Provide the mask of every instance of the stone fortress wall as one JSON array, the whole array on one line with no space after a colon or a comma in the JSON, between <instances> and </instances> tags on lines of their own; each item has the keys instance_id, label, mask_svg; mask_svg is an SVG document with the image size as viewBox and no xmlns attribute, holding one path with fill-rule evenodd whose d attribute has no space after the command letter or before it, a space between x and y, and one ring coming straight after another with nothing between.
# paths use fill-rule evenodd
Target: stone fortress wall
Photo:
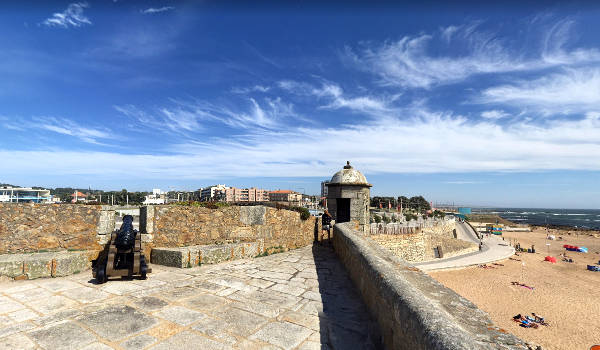
<instances>
[{"instance_id":1,"label":"stone fortress wall","mask_svg":"<svg viewBox=\"0 0 600 350\"><path fill-rule=\"evenodd\" d=\"M393 252L397 256L406 261L413 262L419 262L432 260L436 258L435 249L441 248L444 258L451 257L477 251L479 247L473 243L454 238L454 231L456 227L455 219L432 219L417 221L412 221L407 223L371 224L371 232L374 233L368 237Z\"/></svg>"},{"instance_id":2,"label":"stone fortress wall","mask_svg":"<svg viewBox=\"0 0 600 350\"><path fill-rule=\"evenodd\" d=\"M251 257L275 250L282 251L308 245L314 241L315 232L320 232L320 221L313 217L303 221L298 212L261 206L225 207L218 209L188 206L150 206L140 208L139 227L146 255L152 259L152 249L160 246L162 254L173 254L188 255L188 260L180 264L183 268L194 258L187 250L174 248L190 246L196 247L196 257L201 260L200 251L205 252L204 263L211 263L245 257ZM69 204L0 203L0 275L23 278L51 277L60 274L69 274L62 269L68 267L74 272L89 268L91 260L96 258L110 240L110 235L118 226L121 207ZM208 246L201 250L197 246ZM159 255L156 262L162 262Z\"/></svg>"},{"instance_id":3,"label":"stone fortress wall","mask_svg":"<svg viewBox=\"0 0 600 350\"><path fill-rule=\"evenodd\" d=\"M334 225L333 241L336 253L348 272L373 317L377 320L381 330L384 344L387 349L526 349L525 343L511 334L495 326L486 313L479 309L472 303L433 279L361 233L353 229L352 222Z\"/></svg>"}]
</instances>

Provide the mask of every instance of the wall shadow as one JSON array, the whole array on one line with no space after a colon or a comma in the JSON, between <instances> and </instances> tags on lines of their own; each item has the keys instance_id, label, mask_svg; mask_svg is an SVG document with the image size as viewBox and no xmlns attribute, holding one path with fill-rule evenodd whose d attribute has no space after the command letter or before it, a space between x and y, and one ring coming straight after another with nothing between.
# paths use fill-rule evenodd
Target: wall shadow
<instances>
[{"instance_id":1,"label":"wall shadow","mask_svg":"<svg viewBox=\"0 0 600 350\"><path fill-rule=\"evenodd\" d=\"M337 257L329 240L325 240L321 243L317 242L313 243L312 251L317 274L322 307L319 312L319 316L321 349L383 349L378 325L370 315L367 308L345 269Z\"/></svg>"}]
</instances>

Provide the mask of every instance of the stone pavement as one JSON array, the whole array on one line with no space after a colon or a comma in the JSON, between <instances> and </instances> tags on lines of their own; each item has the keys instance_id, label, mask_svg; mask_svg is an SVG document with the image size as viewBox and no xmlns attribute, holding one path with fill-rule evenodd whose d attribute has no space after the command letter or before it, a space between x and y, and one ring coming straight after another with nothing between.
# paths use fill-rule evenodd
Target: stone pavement
<instances>
[{"instance_id":1,"label":"stone pavement","mask_svg":"<svg viewBox=\"0 0 600 350\"><path fill-rule=\"evenodd\" d=\"M67 277L0 283L0 349L195 349L347 349L351 348L372 349L380 348L378 329L338 260L331 249L318 247L305 247L295 250L265 257L185 269L172 268L153 265L153 272L147 280L112 280L102 285L95 285L90 271Z\"/></svg>"},{"instance_id":2,"label":"stone pavement","mask_svg":"<svg viewBox=\"0 0 600 350\"><path fill-rule=\"evenodd\" d=\"M475 252L449 258L445 259L438 259L426 262L412 264L415 266L424 271L429 271L462 268L475 265L484 264L507 259L514 254L515 250L510 246L508 241L503 241L501 237L493 235L489 237L484 238L482 250Z\"/></svg>"}]
</instances>

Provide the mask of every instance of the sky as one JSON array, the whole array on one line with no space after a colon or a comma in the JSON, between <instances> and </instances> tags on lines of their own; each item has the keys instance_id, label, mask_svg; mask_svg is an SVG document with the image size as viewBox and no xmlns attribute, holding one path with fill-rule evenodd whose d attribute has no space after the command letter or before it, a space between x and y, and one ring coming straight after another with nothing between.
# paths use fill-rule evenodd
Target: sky
<instances>
[{"instance_id":1,"label":"sky","mask_svg":"<svg viewBox=\"0 0 600 350\"><path fill-rule=\"evenodd\" d=\"M230 1L157 1L108 0L81 2L57 1L2 1L0 14L0 183L31 186L142 190L153 188L191 190L218 183L241 187L288 189L318 195L321 181L329 178L348 161L373 184L372 195L425 195L430 201L465 205L570 208L600 208L600 36L600 5L583 2L469 2L406 4L386 2L348 2L304 1L247 3Z\"/></svg>"}]
</instances>

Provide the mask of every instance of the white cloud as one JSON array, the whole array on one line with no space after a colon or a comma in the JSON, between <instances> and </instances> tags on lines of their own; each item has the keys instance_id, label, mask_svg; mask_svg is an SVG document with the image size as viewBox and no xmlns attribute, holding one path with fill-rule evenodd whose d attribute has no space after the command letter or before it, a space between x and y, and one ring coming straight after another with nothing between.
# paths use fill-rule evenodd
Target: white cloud
<instances>
[{"instance_id":1,"label":"white cloud","mask_svg":"<svg viewBox=\"0 0 600 350\"><path fill-rule=\"evenodd\" d=\"M254 85L256 86L248 87L235 87L231 89L232 94L233 93L240 94L247 94L253 92L259 92L264 93L269 91L271 87L259 85Z\"/></svg>"},{"instance_id":2,"label":"white cloud","mask_svg":"<svg viewBox=\"0 0 600 350\"><path fill-rule=\"evenodd\" d=\"M357 53L350 48L346 48L346 56L359 67L378 75L380 84L405 88L429 88L433 86L459 82L478 74L515 72L519 71L536 70L565 65L575 65L593 62L600 62L600 52L596 49L577 48L569 51L566 48L570 42L571 29L574 23L570 19L556 22L542 40L542 48L539 52L525 56L525 49L512 47L501 38L490 32L479 30L480 23L442 28L439 33L423 34L412 36L405 36L398 40L386 42L380 45L367 46ZM539 31L544 31L545 25L537 24ZM435 54L433 48L444 53ZM457 52L452 55L446 52Z\"/></svg>"},{"instance_id":3,"label":"white cloud","mask_svg":"<svg viewBox=\"0 0 600 350\"><path fill-rule=\"evenodd\" d=\"M504 118L509 116L509 114L501 110L488 110L490 111L485 111L481 113L481 117L486 119L490 119L494 120Z\"/></svg>"},{"instance_id":4,"label":"white cloud","mask_svg":"<svg viewBox=\"0 0 600 350\"><path fill-rule=\"evenodd\" d=\"M86 2L81 2L79 3L73 3L69 4L67 8L62 12L54 13L51 17L46 19L41 23L47 26L59 26L64 28L68 28L69 26L78 27L88 24L88 25L93 23L84 15L84 9L89 7L89 4Z\"/></svg>"},{"instance_id":5,"label":"white cloud","mask_svg":"<svg viewBox=\"0 0 600 350\"><path fill-rule=\"evenodd\" d=\"M105 130L83 126L73 121L64 118L44 117L32 118L32 122L28 124L28 127L42 129L56 133L75 137L85 142L94 144L98 143L97 139L109 139L113 137L108 130Z\"/></svg>"},{"instance_id":6,"label":"white cloud","mask_svg":"<svg viewBox=\"0 0 600 350\"><path fill-rule=\"evenodd\" d=\"M335 109L346 108L352 110L371 114L375 114L380 116L382 112L388 112L392 110L387 101L382 99L371 96L366 96L350 97L346 96L342 88L337 84L329 82L323 82L320 87L307 83L288 80L278 81L278 86L283 89L298 95L305 96L314 96L328 102L318 108L327 109Z\"/></svg>"},{"instance_id":7,"label":"white cloud","mask_svg":"<svg viewBox=\"0 0 600 350\"><path fill-rule=\"evenodd\" d=\"M129 175L130 169L136 169L138 178L157 179L175 177L182 179L198 179L228 177L268 177L330 176L347 159L367 175L379 173L437 173L501 171L580 170L600 170L600 113L590 113L580 120L561 120L546 126L541 126L522 121L502 126L491 120L475 122L462 117L422 110L406 111L412 118L367 122L357 125L332 128L298 127L250 132L238 137L231 136L201 142L185 141L154 155L64 151L49 152L0 150L6 175L43 171L49 175L76 174L83 176L112 176L117 179ZM255 118L262 112L255 110ZM97 164L104 164L100 170Z\"/></svg>"},{"instance_id":8,"label":"white cloud","mask_svg":"<svg viewBox=\"0 0 600 350\"><path fill-rule=\"evenodd\" d=\"M144 10L141 11L141 13L146 14L152 14L164 12L172 10L176 9L174 8L176 7L168 6L163 6L165 7L155 8L148 8Z\"/></svg>"},{"instance_id":9,"label":"white cloud","mask_svg":"<svg viewBox=\"0 0 600 350\"><path fill-rule=\"evenodd\" d=\"M261 101L249 97L240 103L236 103L236 107L230 107L223 105L217 105L203 100L171 100L172 104L159 109L154 113L144 111L133 105L113 106L117 111L139 122L139 124L150 128L187 134L191 132L198 132L204 129L203 122L219 123L232 127L246 130L256 128L262 129L279 128L284 126L284 121L295 120L306 120L295 112L292 104L283 102L280 97L275 98L265 98ZM245 105L244 109L238 107Z\"/></svg>"},{"instance_id":10,"label":"white cloud","mask_svg":"<svg viewBox=\"0 0 600 350\"><path fill-rule=\"evenodd\" d=\"M578 69L567 69L559 73L552 74L533 80L524 80L509 84L487 88L474 101L480 103L499 103L520 106L532 107L545 114L567 113L593 111L600 111L600 68L582 68Z\"/></svg>"},{"instance_id":11,"label":"white cloud","mask_svg":"<svg viewBox=\"0 0 600 350\"><path fill-rule=\"evenodd\" d=\"M27 118L15 117L11 118L0 116L0 126L6 129L21 132L31 131L35 129L47 131L63 135L71 136L87 143L96 144L100 144L98 139L110 139L114 137L108 129L99 127L84 126L72 120L64 118L46 117L35 117Z\"/></svg>"}]
</instances>

